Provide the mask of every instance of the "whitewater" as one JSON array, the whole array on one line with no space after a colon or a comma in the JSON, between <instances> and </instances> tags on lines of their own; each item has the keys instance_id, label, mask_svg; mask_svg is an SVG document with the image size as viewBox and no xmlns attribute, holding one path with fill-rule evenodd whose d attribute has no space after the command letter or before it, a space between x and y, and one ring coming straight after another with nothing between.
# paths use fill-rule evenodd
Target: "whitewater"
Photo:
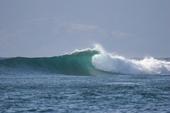
<instances>
[{"instance_id":1,"label":"whitewater","mask_svg":"<svg viewBox=\"0 0 170 113\"><path fill-rule=\"evenodd\" d=\"M100 70L101 70L114 73L125 74L151 74L170 75L170 63L169 61L161 60L156 59L152 57L148 57L141 59L132 59L126 58L122 56L114 54L107 53L100 45L97 50L100 50L100 54L94 55L92 58L92 62L95 67L96 68Z\"/></svg>"}]
</instances>

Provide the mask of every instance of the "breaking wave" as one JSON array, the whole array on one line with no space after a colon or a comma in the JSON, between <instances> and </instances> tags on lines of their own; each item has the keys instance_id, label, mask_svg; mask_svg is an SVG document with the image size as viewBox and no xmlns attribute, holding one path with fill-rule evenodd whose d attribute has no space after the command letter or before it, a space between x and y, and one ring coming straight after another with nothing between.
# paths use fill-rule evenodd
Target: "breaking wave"
<instances>
[{"instance_id":1,"label":"breaking wave","mask_svg":"<svg viewBox=\"0 0 170 113\"><path fill-rule=\"evenodd\" d=\"M107 72L123 74L149 74L166 75L170 75L170 62L162 60L159 60L152 57L141 59L140 60L134 59L130 59L120 56L116 55L104 54L100 54L98 55L94 55L92 59L93 64L97 69L102 70Z\"/></svg>"},{"instance_id":2,"label":"breaking wave","mask_svg":"<svg viewBox=\"0 0 170 113\"><path fill-rule=\"evenodd\" d=\"M166 75L170 75L170 63L169 61L156 59L152 57L141 59L132 59L126 58L122 56L111 54L104 51L101 46L98 45L93 49L77 50L69 54L59 56L51 57L30 58L20 57L10 58L0 59L0 74L11 73L30 73L35 72L60 74L77 75L94 75L103 73L122 74L149 74Z\"/></svg>"}]
</instances>

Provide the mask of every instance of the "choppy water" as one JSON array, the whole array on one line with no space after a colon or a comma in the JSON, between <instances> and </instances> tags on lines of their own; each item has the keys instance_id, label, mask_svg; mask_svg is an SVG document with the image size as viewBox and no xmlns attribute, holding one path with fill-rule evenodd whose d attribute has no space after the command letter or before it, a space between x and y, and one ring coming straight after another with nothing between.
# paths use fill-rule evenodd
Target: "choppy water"
<instances>
[{"instance_id":1,"label":"choppy water","mask_svg":"<svg viewBox=\"0 0 170 113\"><path fill-rule=\"evenodd\" d=\"M53 75L43 75L39 74L33 75L26 75L0 75L0 112L3 113L170 113L170 76L148 75L108 75L86 76L75 76Z\"/></svg>"}]
</instances>

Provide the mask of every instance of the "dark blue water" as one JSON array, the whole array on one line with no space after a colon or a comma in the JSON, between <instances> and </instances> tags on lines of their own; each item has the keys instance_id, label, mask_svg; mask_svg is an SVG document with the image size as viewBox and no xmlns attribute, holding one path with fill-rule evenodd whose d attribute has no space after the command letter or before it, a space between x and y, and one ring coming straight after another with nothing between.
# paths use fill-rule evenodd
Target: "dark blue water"
<instances>
[{"instance_id":1,"label":"dark blue water","mask_svg":"<svg viewBox=\"0 0 170 113\"><path fill-rule=\"evenodd\" d=\"M170 76L148 75L109 75L87 76L76 76L54 75L47 75L35 74L33 75L29 74L25 75L19 74L21 75L0 75L0 112L3 113L170 113Z\"/></svg>"}]
</instances>

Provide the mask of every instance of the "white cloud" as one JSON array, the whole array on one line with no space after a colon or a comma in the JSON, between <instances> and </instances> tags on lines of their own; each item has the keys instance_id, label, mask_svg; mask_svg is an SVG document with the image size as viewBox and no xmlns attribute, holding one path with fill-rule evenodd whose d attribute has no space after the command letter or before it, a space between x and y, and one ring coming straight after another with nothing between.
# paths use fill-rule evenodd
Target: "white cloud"
<instances>
[{"instance_id":1,"label":"white cloud","mask_svg":"<svg viewBox=\"0 0 170 113\"><path fill-rule=\"evenodd\" d=\"M99 31L99 27L94 25L78 24L70 24L66 26L66 31L69 32L94 32Z\"/></svg>"},{"instance_id":2,"label":"white cloud","mask_svg":"<svg viewBox=\"0 0 170 113\"><path fill-rule=\"evenodd\" d=\"M130 36L130 34L125 32L112 31L111 33L112 37L117 38L126 38Z\"/></svg>"}]
</instances>

